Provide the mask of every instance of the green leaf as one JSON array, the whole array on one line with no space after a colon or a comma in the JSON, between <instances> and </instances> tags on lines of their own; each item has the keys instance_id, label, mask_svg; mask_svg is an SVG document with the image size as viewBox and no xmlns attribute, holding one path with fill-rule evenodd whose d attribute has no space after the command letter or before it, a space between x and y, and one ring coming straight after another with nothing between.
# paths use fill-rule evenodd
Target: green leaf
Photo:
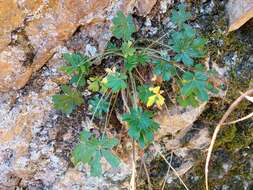
<instances>
[{"instance_id":1,"label":"green leaf","mask_svg":"<svg viewBox=\"0 0 253 190\"><path fill-rule=\"evenodd\" d=\"M62 88L63 94L57 94L52 97L53 102L54 104L54 108L61 111L62 112L66 114L70 114L74 110L76 106L79 106L83 103L83 99L81 93L76 90L72 90L69 86L63 85Z\"/></svg>"},{"instance_id":2,"label":"green leaf","mask_svg":"<svg viewBox=\"0 0 253 190\"><path fill-rule=\"evenodd\" d=\"M109 110L109 102L106 101L106 100L99 98L99 96L97 95L90 100L88 102L90 106L90 110L95 116L99 118L102 117L103 114L108 112Z\"/></svg>"},{"instance_id":3,"label":"green leaf","mask_svg":"<svg viewBox=\"0 0 253 190\"><path fill-rule=\"evenodd\" d=\"M138 64L138 56L136 55L131 55L133 56L129 56L124 59L124 63L126 70L131 71L133 70L131 69L134 69Z\"/></svg>"},{"instance_id":4,"label":"green leaf","mask_svg":"<svg viewBox=\"0 0 253 190\"><path fill-rule=\"evenodd\" d=\"M136 52L135 54L127 56L124 60L125 67L128 71L132 71L132 69L136 68L139 64L142 65L143 65L149 61L150 60L149 56L145 54L142 52Z\"/></svg>"},{"instance_id":5,"label":"green leaf","mask_svg":"<svg viewBox=\"0 0 253 190\"><path fill-rule=\"evenodd\" d=\"M148 98L153 95L155 94L153 93L149 90L150 86L148 85L141 85L143 86L138 86L138 88L137 88L139 96L138 96L142 103L144 103L146 105L148 101Z\"/></svg>"},{"instance_id":6,"label":"green leaf","mask_svg":"<svg viewBox=\"0 0 253 190\"><path fill-rule=\"evenodd\" d=\"M92 158L96 152L96 151L95 147L89 146L85 145L87 144L81 143L77 145L74 150L73 153L74 162L76 163L80 162L84 163L84 164L89 162Z\"/></svg>"},{"instance_id":7,"label":"green leaf","mask_svg":"<svg viewBox=\"0 0 253 190\"><path fill-rule=\"evenodd\" d=\"M109 138L105 138L101 140L102 142L102 144L103 148L110 149L114 147L119 144L119 143L118 139L114 138L108 139Z\"/></svg>"},{"instance_id":8,"label":"green leaf","mask_svg":"<svg viewBox=\"0 0 253 190\"><path fill-rule=\"evenodd\" d=\"M69 63L69 66L64 66L60 69L65 72L69 75L72 76L70 83L76 85L77 87L82 86L85 84L85 76L88 74L89 70L90 65L91 67L91 62L90 62L88 57L86 56L82 56L81 54L77 53L67 53L63 54L64 59Z\"/></svg>"},{"instance_id":9,"label":"green leaf","mask_svg":"<svg viewBox=\"0 0 253 190\"><path fill-rule=\"evenodd\" d=\"M195 72L195 76L197 80L201 80L204 81L208 80L208 77L205 73L201 72Z\"/></svg>"},{"instance_id":10,"label":"green leaf","mask_svg":"<svg viewBox=\"0 0 253 190\"><path fill-rule=\"evenodd\" d=\"M186 12L186 9L184 4L180 4L178 7L178 11L174 10L172 12L171 21L175 24L180 27L188 20L190 19L191 15L190 13Z\"/></svg>"},{"instance_id":11,"label":"green leaf","mask_svg":"<svg viewBox=\"0 0 253 190\"><path fill-rule=\"evenodd\" d=\"M133 56L135 54L136 50L133 46L132 48L132 43L133 45L132 41L126 41L128 42L123 42L122 47L121 45L121 50L123 55L125 58L129 56Z\"/></svg>"},{"instance_id":12,"label":"green leaf","mask_svg":"<svg viewBox=\"0 0 253 190\"><path fill-rule=\"evenodd\" d=\"M116 167L119 165L120 161L117 156L111 153L111 149L118 144L118 140L115 138L109 138L106 136L102 136L102 138L96 138L96 135L94 135L88 131L84 130L80 135L80 143L76 145L76 146L72 152L72 162L76 165L80 163L87 164L90 166L91 175L94 176L98 176L102 174L101 160L103 156L106 159L112 167Z\"/></svg>"},{"instance_id":13,"label":"green leaf","mask_svg":"<svg viewBox=\"0 0 253 190\"><path fill-rule=\"evenodd\" d=\"M149 112L145 111L143 112L141 108L137 107L139 108L133 109L133 107L130 111L130 113L126 113L122 116L122 120L127 122L130 128L129 128L128 132L129 136L138 141L142 149L143 148L150 143L150 133L154 134L154 131L158 130L159 126L160 125L155 122L154 122L152 118L153 114Z\"/></svg>"},{"instance_id":14,"label":"green leaf","mask_svg":"<svg viewBox=\"0 0 253 190\"><path fill-rule=\"evenodd\" d=\"M172 33L171 38L171 44L172 50L177 54L174 58L174 60L178 62L181 61L187 66L191 66L195 63L194 62L193 58L201 58L205 56L205 47L206 41L202 38L200 38L196 36L196 32L191 26L187 25L183 25L183 26L182 30L175 32Z\"/></svg>"},{"instance_id":15,"label":"green leaf","mask_svg":"<svg viewBox=\"0 0 253 190\"><path fill-rule=\"evenodd\" d=\"M95 77L90 77L88 81L88 89L94 92L99 92L103 94L104 93L107 91L107 88L103 82L102 84L103 77L99 76L93 76Z\"/></svg>"},{"instance_id":16,"label":"green leaf","mask_svg":"<svg viewBox=\"0 0 253 190\"><path fill-rule=\"evenodd\" d=\"M192 66L194 64L193 60L189 55L184 53L183 55L182 53L182 60L184 64L188 66Z\"/></svg>"},{"instance_id":17,"label":"green leaf","mask_svg":"<svg viewBox=\"0 0 253 190\"><path fill-rule=\"evenodd\" d=\"M183 84L180 90L180 92L181 96L177 98L178 103L182 106L185 107L189 105L191 105L195 107L199 105L199 101L204 102L204 101L208 101L209 97L207 92L210 91L211 87L208 81L208 76L206 73L198 71L199 70L201 69L202 71L202 67L195 72L196 73L189 72L185 72L183 75L183 80L182 82Z\"/></svg>"},{"instance_id":18,"label":"green leaf","mask_svg":"<svg viewBox=\"0 0 253 190\"><path fill-rule=\"evenodd\" d=\"M127 41L131 40L131 37L134 32L136 32L136 28L134 24L133 19L131 15L128 15L127 17L122 13L124 12L119 11L113 19L112 21L113 23L112 32L115 37L119 39L124 39L122 40Z\"/></svg>"},{"instance_id":19,"label":"green leaf","mask_svg":"<svg viewBox=\"0 0 253 190\"><path fill-rule=\"evenodd\" d=\"M119 158L110 152L111 151L106 150L102 150L102 154L103 156L113 168L115 168L119 166L120 162Z\"/></svg>"},{"instance_id":20,"label":"green leaf","mask_svg":"<svg viewBox=\"0 0 253 190\"><path fill-rule=\"evenodd\" d=\"M100 83L102 79L102 77L94 76L96 77L90 77L88 81L88 89L94 92L98 92L100 89Z\"/></svg>"},{"instance_id":21,"label":"green leaf","mask_svg":"<svg viewBox=\"0 0 253 190\"><path fill-rule=\"evenodd\" d=\"M172 65L166 62L167 61L159 60L155 60L153 63L155 66L153 71L155 75L160 76L161 76L163 80L167 81L171 79L171 77L176 75L176 68Z\"/></svg>"},{"instance_id":22,"label":"green leaf","mask_svg":"<svg viewBox=\"0 0 253 190\"><path fill-rule=\"evenodd\" d=\"M107 79L107 83L104 85L108 88L111 88L113 93L119 92L121 90L127 88L127 85L125 81L127 78L127 76L125 74L116 72L115 73L111 73L106 77Z\"/></svg>"},{"instance_id":23,"label":"green leaf","mask_svg":"<svg viewBox=\"0 0 253 190\"><path fill-rule=\"evenodd\" d=\"M183 86L180 91L182 92L180 93L184 96L188 96L194 91L195 87L195 82L193 81L188 83L187 83L184 85Z\"/></svg>"},{"instance_id":24,"label":"green leaf","mask_svg":"<svg viewBox=\"0 0 253 190\"><path fill-rule=\"evenodd\" d=\"M87 140L91 137L91 133L85 130L81 132L80 135L80 140L83 141L89 141Z\"/></svg>"},{"instance_id":25,"label":"green leaf","mask_svg":"<svg viewBox=\"0 0 253 190\"><path fill-rule=\"evenodd\" d=\"M194 74L190 72L184 72L183 77L184 80L188 80L188 81L193 79L194 78Z\"/></svg>"},{"instance_id":26,"label":"green leaf","mask_svg":"<svg viewBox=\"0 0 253 190\"><path fill-rule=\"evenodd\" d=\"M98 151L97 151L95 156L91 162L90 163L91 168L90 173L91 171L91 176L100 176L102 173L102 169L100 159L101 161L101 153Z\"/></svg>"}]
</instances>

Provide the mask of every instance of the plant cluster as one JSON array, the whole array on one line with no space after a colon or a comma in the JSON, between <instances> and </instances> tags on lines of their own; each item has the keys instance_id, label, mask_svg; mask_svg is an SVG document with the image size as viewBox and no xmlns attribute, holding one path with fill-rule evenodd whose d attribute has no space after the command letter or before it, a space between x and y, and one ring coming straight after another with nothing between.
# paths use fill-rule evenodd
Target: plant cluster
<instances>
[{"instance_id":1,"label":"plant cluster","mask_svg":"<svg viewBox=\"0 0 253 190\"><path fill-rule=\"evenodd\" d=\"M159 129L159 124L153 120L155 112L165 106L164 86L171 84L175 85L177 101L182 107L192 106L196 108L200 103L209 100L209 92L215 92L217 91L210 81L209 73L202 64L198 63L197 59L205 57L205 48L206 40L198 36L197 31L188 24L191 14L186 11L185 7L182 3L177 10L173 10L171 19L177 28L166 35L170 38L169 44L163 44L158 41L154 41L150 44L140 45L132 36L137 31L132 16L125 16L122 12L118 12L113 21L112 33L119 43L109 43L107 48L103 54L95 57L89 58L76 53L63 55L64 59L68 62L69 66L63 67L62 70L71 76L70 85L62 87L62 93L54 96L53 100L55 107L64 113L69 114L73 111L75 107L83 103L82 97L80 91L85 84L94 95L89 101L89 106L90 110L93 114L92 121L95 117L100 119L104 116L108 119L109 112L114 108L111 104L111 99L118 97L122 98L124 112L122 115L122 121L126 123L128 127L128 135L137 142L143 149L153 141L155 132ZM72 155L72 159L75 164L81 163L90 165L91 169L91 174L96 176L102 173L100 159L103 157L114 167L118 166L119 162L118 158L113 154L111 149L118 144L117 140L106 137L105 132L107 121L103 129L103 135L96 136L86 130L82 132L80 138L80 142L75 148ZM110 68L106 68L103 76L92 75L90 71L94 62L111 57L118 61ZM149 79L145 79L138 70L145 70L145 67L152 70L148 73L153 77L144 77Z\"/></svg>"}]
</instances>

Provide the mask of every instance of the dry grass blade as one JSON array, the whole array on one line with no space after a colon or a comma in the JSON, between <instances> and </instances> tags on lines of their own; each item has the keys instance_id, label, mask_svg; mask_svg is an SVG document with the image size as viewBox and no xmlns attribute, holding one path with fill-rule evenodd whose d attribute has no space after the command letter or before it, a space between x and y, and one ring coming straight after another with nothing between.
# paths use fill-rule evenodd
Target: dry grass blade
<instances>
[{"instance_id":1,"label":"dry grass blade","mask_svg":"<svg viewBox=\"0 0 253 190\"><path fill-rule=\"evenodd\" d=\"M169 162L161 152L162 151L157 150L159 151L157 151L162 158L163 158L167 165L171 168L174 173L178 178L181 183L182 183L186 190L190 190L189 189L184 182L180 176L177 172L174 167L173 168L170 162Z\"/></svg>"},{"instance_id":2,"label":"dry grass blade","mask_svg":"<svg viewBox=\"0 0 253 190\"><path fill-rule=\"evenodd\" d=\"M152 185L148 171L145 161L143 159L141 160L144 167L145 172L147 177L148 183L148 189L150 190L154 189L152 187Z\"/></svg>"},{"instance_id":3,"label":"dry grass blade","mask_svg":"<svg viewBox=\"0 0 253 190\"><path fill-rule=\"evenodd\" d=\"M237 120L225 123L224 124L224 125L228 125L237 123L248 119L252 117L253 117L253 112L249 114L244 117L241 118Z\"/></svg>"},{"instance_id":4,"label":"dry grass blade","mask_svg":"<svg viewBox=\"0 0 253 190\"><path fill-rule=\"evenodd\" d=\"M135 142L133 139L132 147L133 145L132 155L133 153L132 164L132 173L130 183L130 190L135 190L136 188L136 181L135 183L136 179L136 164L135 159L136 161L135 152Z\"/></svg>"},{"instance_id":5,"label":"dry grass blade","mask_svg":"<svg viewBox=\"0 0 253 190\"><path fill-rule=\"evenodd\" d=\"M227 119L230 114L245 97L251 94L253 94L253 89L250 89L244 93L239 97L231 104L229 108L223 116L216 127L212 137L212 139L209 147L208 150L205 166L205 182L206 190L209 190L208 183L208 172L209 164L211 157L212 152L215 142L216 139L219 131L220 131L221 126L224 125L225 120Z\"/></svg>"}]
</instances>

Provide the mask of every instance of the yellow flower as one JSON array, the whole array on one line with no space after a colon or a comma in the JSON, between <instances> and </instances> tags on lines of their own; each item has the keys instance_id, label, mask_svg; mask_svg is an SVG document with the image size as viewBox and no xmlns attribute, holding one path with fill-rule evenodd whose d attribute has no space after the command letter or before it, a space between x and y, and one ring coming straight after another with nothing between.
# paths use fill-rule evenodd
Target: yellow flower
<instances>
[{"instance_id":1,"label":"yellow flower","mask_svg":"<svg viewBox=\"0 0 253 190\"><path fill-rule=\"evenodd\" d=\"M148 98L147 105L147 107L151 107L154 103L155 104L159 107L157 108L161 108L161 107L164 103L165 100L163 96L161 94L163 93L162 89L160 92L160 86L156 86L158 87L151 88L153 87L149 88L149 91L153 92L155 94L151 96Z\"/></svg>"}]
</instances>

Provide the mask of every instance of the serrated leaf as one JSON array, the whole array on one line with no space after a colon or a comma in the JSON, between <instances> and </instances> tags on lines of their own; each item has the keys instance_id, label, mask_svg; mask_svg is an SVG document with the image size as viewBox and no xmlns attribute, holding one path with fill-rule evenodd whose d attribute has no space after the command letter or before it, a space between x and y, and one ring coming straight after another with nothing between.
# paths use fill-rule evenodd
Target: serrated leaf
<instances>
[{"instance_id":1,"label":"serrated leaf","mask_svg":"<svg viewBox=\"0 0 253 190\"><path fill-rule=\"evenodd\" d=\"M133 70L131 69L134 69L138 64L138 59L137 55L131 55L133 56L129 56L124 59L124 63L126 70L131 71Z\"/></svg>"},{"instance_id":2,"label":"serrated leaf","mask_svg":"<svg viewBox=\"0 0 253 190\"><path fill-rule=\"evenodd\" d=\"M194 74L190 72L185 72L183 75L183 80L182 82L183 84L180 90L180 92L181 96L177 98L178 103L182 106L185 107L189 105L191 105L195 107L199 105L199 101L204 102L204 101L208 101L209 97L208 95L208 91L212 91L213 90L213 86L208 82L208 76L206 73L197 71L201 69L198 69Z\"/></svg>"},{"instance_id":3,"label":"serrated leaf","mask_svg":"<svg viewBox=\"0 0 253 190\"><path fill-rule=\"evenodd\" d=\"M80 140L83 141L89 141L87 140L91 137L91 133L85 130L81 132L80 135Z\"/></svg>"},{"instance_id":4,"label":"serrated leaf","mask_svg":"<svg viewBox=\"0 0 253 190\"><path fill-rule=\"evenodd\" d=\"M149 61L150 60L149 56L145 54L142 52L138 52L132 55L130 55L125 58L124 57L124 62L125 68L129 71L133 71L131 70L135 68L139 65L143 65Z\"/></svg>"},{"instance_id":5,"label":"serrated leaf","mask_svg":"<svg viewBox=\"0 0 253 190\"><path fill-rule=\"evenodd\" d=\"M106 139L102 139L103 143L102 144L103 148L110 149L114 147L119 144L119 143L118 139L114 138L108 139L107 137Z\"/></svg>"},{"instance_id":6,"label":"serrated leaf","mask_svg":"<svg viewBox=\"0 0 253 190\"><path fill-rule=\"evenodd\" d=\"M173 10L172 12L171 21L175 24L180 27L188 20L190 19L191 15L190 13L186 12L186 9L184 4L180 4L178 7L178 10Z\"/></svg>"},{"instance_id":7,"label":"serrated leaf","mask_svg":"<svg viewBox=\"0 0 253 190\"><path fill-rule=\"evenodd\" d=\"M80 86L84 86L85 82L85 75L88 74L91 63L88 58L87 56L82 56L81 54L77 53L67 53L63 54L64 59L69 63L69 66L65 66L60 69L65 72L72 77L70 81L71 84L73 84L78 87Z\"/></svg>"},{"instance_id":8,"label":"serrated leaf","mask_svg":"<svg viewBox=\"0 0 253 190\"><path fill-rule=\"evenodd\" d=\"M153 93L149 90L150 86L148 85L143 85L141 86L140 86L137 88L139 96L138 96L142 103L146 104L148 100L149 97L155 94Z\"/></svg>"},{"instance_id":9,"label":"serrated leaf","mask_svg":"<svg viewBox=\"0 0 253 190\"><path fill-rule=\"evenodd\" d=\"M175 76L176 72L176 68L172 65L164 61L160 60L157 60L152 63L155 65L155 66L153 71L156 76L161 76L163 80L167 81L171 79L172 76Z\"/></svg>"},{"instance_id":10,"label":"serrated leaf","mask_svg":"<svg viewBox=\"0 0 253 190\"><path fill-rule=\"evenodd\" d=\"M132 45L133 44L132 41L126 41L128 42L123 42L122 47L121 45L121 50L124 57L127 58L129 56L133 56L135 54L136 50Z\"/></svg>"},{"instance_id":11,"label":"serrated leaf","mask_svg":"<svg viewBox=\"0 0 253 190\"><path fill-rule=\"evenodd\" d=\"M96 152L96 147L89 146L85 146L87 145L82 143L80 144L78 144L75 148L73 152L73 156L75 164L76 163L81 162L85 164L89 162L92 158Z\"/></svg>"},{"instance_id":12,"label":"serrated leaf","mask_svg":"<svg viewBox=\"0 0 253 190\"><path fill-rule=\"evenodd\" d=\"M87 164L89 164L92 177L93 176L98 176L102 174L102 169L100 161L103 156L110 163L112 167L116 167L118 166L120 162L117 156L113 155L111 152L111 148L112 148L118 144L118 140L114 138L109 139L106 135L101 138L96 138L96 136L92 134L88 131L84 130L80 135L80 143L76 145L72 153L72 162L76 165L80 163Z\"/></svg>"},{"instance_id":13,"label":"serrated leaf","mask_svg":"<svg viewBox=\"0 0 253 190\"><path fill-rule=\"evenodd\" d=\"M148 131L152 133L158 129L159 127L159 125L155 122L154 122L152 118L152 114L150 112L142 111L142 109L138 107L138 108L130 110L130 113L127 113L122 116L122 120L127 122L129 126L128 135L139 142L142 148L144 148L143 146L143 142L141 138L143 138L144 138L144 144L147 145L150 143L149 138L146 138L146 136L145 136L147 132Z\"/></svg>"},{"instance_id":14,"label":"serrated leaf","mask_svg":"<svg viewBox=\"0 0 253 190\"><path fill-rule=\"evenodd\" d=\"M196 36L196 32L191 26L187 25L183 25L183 26L182 30L178 31L172 33L171 38L171 46L176 55L173 59L178 62L181 61L187 66L191 66L195 63L194 62L193 58L201 58L205 56L205 47L206 41L202 38L200 38Z\"/></svg>"},{"instance_id":15,"label":"serrated leaf","mask_svg":"<svg viewBox=\"0 0 253 190\"><path fill-rule=\"evenodd\" d=\"M119 158L110 152L111 151L105 150L103 150L101 151L103 156L112 167L115 168L119 166L120 162Z\"/></svg>"},{"instance_id":16,"label":"serrated leaf","mask_svg":"<svg viewBox=\"0 0 253 190\"><path fill-rule=\"evenodd\" d=\"M184 85L183 86L180 91L182 92L180 93L184 96L188 96L194 91L195 87L195 82L193 81L191 82L190 82Z\"/></svg>"},{"instance_id":17,"label":"serrated leaf","mask_svg":"<svg viewBox=\"0 0 253 190\"><path fill-rule=\"evenodd\" d=\"M124 12L119 11L113 19L112 21L113 23L112 32L115 37L119 39L124 39L122 40L127 41L131 40L131 37L134 32L136 32L136 28L134 24L133 19L131 15L128 15L127 17L122 13Z\"/></svg>"},{"instance_id":18,"label":"serrated leaf","mask_svg":"<svg viewBox=\"0 0 253 190\"><path fill-rule=\"evenodd\" d=\"M100 160L101 160L101 153L98 151L97 151L92 161L90 162L91 170L90 169L91 176L100 176L102 173L102 168Z\"/></svg>"},{"instance_id":19,"label":"serrated leaf","mask_svg":"<svg viewBox=\"0 0 253 190\"><path fill-rule=\"evenodd\" d=\"M111 88L113 93L119 92L121 90L127 88L127 85L125 81L127 78L127 76L126 75L121 73L115 72L116 73L111 73L106 77L107 81L105 85L107 88Z\"/></svg>"},{"instance_id":20,"label":"serrated leaf","mask_svg":"<svg viewBox=\"0 0 253 190\"><path fill-rule=\"evenodd\" d=\"M81 94L77 90L73 90L69 87L67 85L63 85L62 88L64 94L57 94L52 97L53 102L54 104L54 108L61 111L62 112L66 114L70 114L74 110L76 106L80 106L83 102L83 99Z\"/></svg>"}]
</instances>

